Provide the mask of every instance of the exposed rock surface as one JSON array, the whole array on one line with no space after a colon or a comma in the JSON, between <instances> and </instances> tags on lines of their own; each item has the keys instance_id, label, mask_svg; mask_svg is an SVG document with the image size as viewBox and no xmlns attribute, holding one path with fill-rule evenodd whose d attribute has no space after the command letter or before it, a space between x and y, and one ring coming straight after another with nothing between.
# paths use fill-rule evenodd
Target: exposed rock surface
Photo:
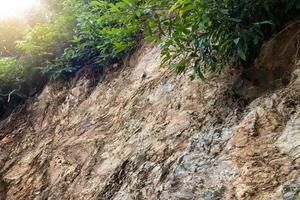
<instances>
[{"instance_id":1,"label":"exposed rock surface","mask_svg":"<svg viewBox=\"0 0 300 200\"><path fill-rule=\"evenodd\" d=\"M211 77L205 82L196 80L190 81L187 75L177 76L165 69L160 69L160 53L158 48L146 46L133 55L127 65L118 70L109 72L101 83L94 87L90 87L92 80L84 76L71 86L61 83L53 83L46 87L40 96L27 105L26 112L16 112L0 123L0 199L33 199L37 200L78 199L128 200L135 199L200 199L209 200L226 199L230 200L239 199L267 200L278 199L291 200L300 198L300 78L296 77L286 86L271 92L258 93L249 98L234 92L240 77L239 73L226 70L219 77Z\"/></svg>"}]
</instances>

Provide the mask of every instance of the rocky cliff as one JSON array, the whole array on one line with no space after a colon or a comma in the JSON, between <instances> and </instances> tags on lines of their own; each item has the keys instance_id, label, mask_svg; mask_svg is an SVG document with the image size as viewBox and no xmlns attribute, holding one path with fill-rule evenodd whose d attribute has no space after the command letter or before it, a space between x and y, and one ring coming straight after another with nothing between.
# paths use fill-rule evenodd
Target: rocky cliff
<instances>
[{"instance_id":1,"label":"rocky cliff","mask_svg":"<svg viewBox=\"0 0 300 200\"><path fill-rule=\"evenodd\" d=\"M228 67L219 75L210 75L206 81L190 80L187 74L178 76L166 69L160 67L160 49L149 45L144 45L119 66L114 66L104 73L96 76L90 70L82 71L71 82L56 81L48 85L39 96L14 112L0 123L0 199L33 199L37 200L78 199L129 200L142 199L194 199L215 200L220 199L289 200L300 199L300 81L299 62L289 63L289 68L282 68L282 74L271 76L264 76L265 72L271 74L274 66L262 71L253 69L246 73ZM284 62L279 59L283 52L296 54L296 51L281 51L283 47L277 44L283 41L282 37L287 39L286 44L291 41L290 46L286 46L288 50L295 48L296 33L295 38L280 34L271 45L265 47L269 53L257 62L257 68L269 60L278 66ZM288 80L282 78L287 71L291 75ZM253 80L251 74L257 75L261 79ZM300 32L298 26L292 33Z\"/></svg>"}]
</instances>

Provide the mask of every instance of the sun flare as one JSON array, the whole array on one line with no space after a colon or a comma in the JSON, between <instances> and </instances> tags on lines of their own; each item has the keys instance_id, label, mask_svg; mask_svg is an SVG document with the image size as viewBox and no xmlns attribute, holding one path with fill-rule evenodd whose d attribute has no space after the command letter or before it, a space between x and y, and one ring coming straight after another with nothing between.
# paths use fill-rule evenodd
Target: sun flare
<instances>
[{"instance_id":1,"label":"sun flare","mask_svg":"<svg viewBox=\"0 0 300 200\"><path fill-rule=\"evenodd\" d=\"M35 7L38 6L39 2L39 0L0 0L0 18L15 17L21 17L22 13L23 14L30 9Z\"/></svg>"}]
</instances>

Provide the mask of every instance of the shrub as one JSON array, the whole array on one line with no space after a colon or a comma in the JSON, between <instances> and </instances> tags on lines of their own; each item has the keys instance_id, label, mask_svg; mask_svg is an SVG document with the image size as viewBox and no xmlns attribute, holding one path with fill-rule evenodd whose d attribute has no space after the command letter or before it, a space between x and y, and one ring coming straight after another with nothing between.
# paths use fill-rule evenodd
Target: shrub
<instances>
[{"instance_id":1,"label":"shrub","mask_svg":"<svg viewBox=\"0 0 300 200\"><path fill-rule=\"evenodd\" d=\"M24 83L23 75L24 73L24 69L21 62L14 58L2 58L0 61L0 98L1 104L5 104L8 106L12 106L13 107L19 103L21 99L25 98L26 97L24 93L22 91L22 86ZM0 106L3 107L2 105Z\"/></svg>"},{"instance_id":2,"label":"shrub","mask_svg":"<svg viewBox=\"0 0 300 200\"><path fill-rule=\"evenodd\" d=\"M14 18L10 18L5 20L0 21L0 56L6 57L9 56L15 56L20 54L18 53L20 53L16 47L16 43L17 41L22 39L28 27L25 23L18 19Z\"/></svg>"},{"instance_id":3,"label":"shrub","mask_svg":"<svg viewBox=\"0 0 300 200\"><path fill-rule=\"evenodd\" d=\"M164 7L160 8L158 12L152 13L152 21L157 22L151 27L161 27L157 29L163 36L163 44L162 51L164 63L167 63L178 73L184 72L187 66L193 63L194 71L193 77L197 76L204 78L204 73L208 71L219 72L223 66L228 64L235 58L240 66L249 66L257 56L263 41L275 32L280 30L287 21L294 18L299 15L300 7L300 1L294 0L260 0L256 1L246 0L179 0L166 2Z\"/></svg>"}]
</instances>

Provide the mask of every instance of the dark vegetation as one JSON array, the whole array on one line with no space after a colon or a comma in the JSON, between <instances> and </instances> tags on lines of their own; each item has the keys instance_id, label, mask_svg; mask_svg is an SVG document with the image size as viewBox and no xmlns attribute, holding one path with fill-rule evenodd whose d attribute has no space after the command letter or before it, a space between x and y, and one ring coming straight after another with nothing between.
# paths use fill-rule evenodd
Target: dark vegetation
<instances>
[{"instance_id":1,"label":"dark vegetation","mask_svg":"<svg viewBox=\"0 0 300 200\"><path fill-rule=\"evenodd\" d=\"M188 66L194 67L192 78L199 77L203 80L206 72L219 72L223 66L233 63L238 67L249 67L257 56L263 42L273 34L281 30L288 22L297 18L300 12L300 0L294 0L158 0L43 0L41 9L30 12L23 20L14 18L0 20L0 113L3 113L21 103L27 98L38 92L47 81L59 77L68 78L92 59L99 68L104 68L119 61L135 47L136 41L144 39L161 44L163 59L162 65L167 65L179 74L185 72Z\"/></svg>"}]
</instances>

